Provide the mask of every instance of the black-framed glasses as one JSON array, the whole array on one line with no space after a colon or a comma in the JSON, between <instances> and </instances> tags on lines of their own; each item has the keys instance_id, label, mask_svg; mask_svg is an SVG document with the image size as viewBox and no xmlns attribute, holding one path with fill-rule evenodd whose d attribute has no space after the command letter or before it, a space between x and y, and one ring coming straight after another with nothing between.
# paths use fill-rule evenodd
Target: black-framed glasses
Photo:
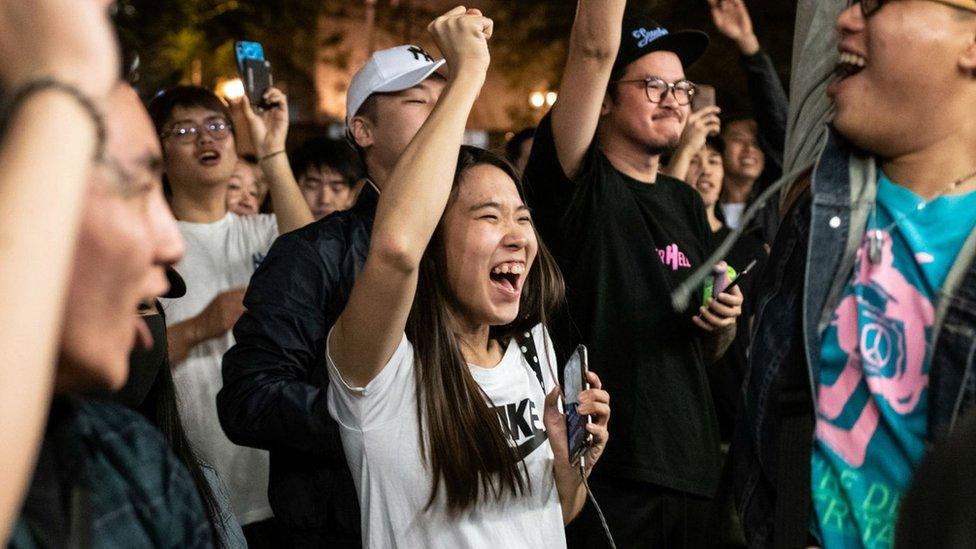
<instances>
[{"instance_id":1,"label":"black-framed glasses","mask_svg":"<svg viewBox=\"0 0 976 549\"><path fill-rule=\"evenodd\" d=\"M647 98L651 103L659 103L664 101L668 93L672 93L679 106L684 106L689 105L697 90L695 84L685 79L674 82L668 82L659 77L647 77L647 78L627 80L619 80L612 83L616 84L637 83L643 84Z\"/></svg>"},{"instance_id":2,"label":"black-framed glasses","mask_svg":"<svg viewBox=\"0 0 976 549\"><path fill-rule=\"evenodd\" d=\"M160 137L164 139L170 136L174 136L178 141L187 143L195 141L202 132L206 132L212 139L220 141L227 138L231 134L232 124L228 121L221 118L216 118L208 121L201 127L194 123L190 122L179 122L173 125L167 130L161 133Z\"/></svg>"},{"instance_id":3,"label":"black-framed glasses","mask_svg":"<svg viewBox=\"0 0 976 549\"><path fill-rule=\"evenodd\" d=\"M882 7L886 4L888 0L854 0L859 3L863 15L866 19L874 14Z\"/></svg>"}]
</instances>

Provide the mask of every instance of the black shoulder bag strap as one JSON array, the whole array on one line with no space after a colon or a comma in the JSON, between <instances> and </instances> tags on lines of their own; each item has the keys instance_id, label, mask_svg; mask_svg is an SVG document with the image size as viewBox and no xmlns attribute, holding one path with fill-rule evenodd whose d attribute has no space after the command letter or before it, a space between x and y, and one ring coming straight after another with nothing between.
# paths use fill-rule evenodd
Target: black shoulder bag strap
<instances>
[{"instance_id":1,"label":"black shoulder bag strap","mask_svg":"<svg viewBox=\"0 0 976 549\"><path fill-rule=\"evenodd\" d=\"M543 390L543 394L547 394L544 378L538 356L534 339L531 332L526 332L516 337L516 342L519 346L522 353L525 359L535 374Z\"/></svg>"}]
</instances>

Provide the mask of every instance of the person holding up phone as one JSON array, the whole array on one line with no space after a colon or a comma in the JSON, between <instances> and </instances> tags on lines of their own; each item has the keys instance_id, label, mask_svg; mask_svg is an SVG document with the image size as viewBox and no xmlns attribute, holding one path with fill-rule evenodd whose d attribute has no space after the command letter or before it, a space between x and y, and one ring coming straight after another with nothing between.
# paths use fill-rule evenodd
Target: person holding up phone
<instances>
[{"instance_id":1,"label":"person holding up phone","mask_svg":"<svg viewBox=\"0 0 976 549\"><path fill-rule=\"evenodd\" d=\"M452 69L440 101L394 167L388 185L379 199L369 254L348 301L328 338L329 411L337 421L362 508L363 544L369 547L548 547L564 545L563 524L578 513L586 497L581 478L568 459L565 422L557 407L558 396L550 365L554 357L542 322L562 298L562 281L555 264L538 239L511 165L491 153L461 145L465 123L486 77L493 23L477 10L456 7L428 27ZM581 394L580 412L594 416L588 469L599 459L607 439L609 398L596 375L589 376L594 388Z\"/></svg>"},{"instance_id":2,"label":"person holding up phone","mask_svg":"<svg viewBox=\"0 0 976 549\"><path fill-rule=\"evenodd\" d=\"M270 520L273 514L268 501L269 456L263 451L239 446L230 441L220 426L214 401L222 383L220 368L223 355L235 343L230 330L244 311L243 300L246 286L278 235L302 227L314 219L296 184L284 150L289 123L287 97L275 87L264 92L264 99L275 108L254 110L245 96L241 109L246 127L236 129L238 133L249 133L277 213L242 216L228 211L226 199L228 184L237 165L236 137L226 105L208 89L183 85L162 92L148 107L162 145L165 174L172 193L170 204L188 249L178 268L187 281L187 294L179 300L162 300L169 330L169 351L175 384L182 403L188 436L207 462L213 465L226 485L236 514L247 535L254 539L254 531L263 528L254 524Z\"/></svg>"}]
</instances>

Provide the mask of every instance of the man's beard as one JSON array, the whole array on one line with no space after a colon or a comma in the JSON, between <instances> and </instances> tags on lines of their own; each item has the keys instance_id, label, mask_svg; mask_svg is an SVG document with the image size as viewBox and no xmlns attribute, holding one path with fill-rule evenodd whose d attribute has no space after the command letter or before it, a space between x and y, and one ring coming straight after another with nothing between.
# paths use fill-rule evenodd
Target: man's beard
<instances>
[{"instance_id":1,"label":"man's beard","mask_svg":"<svg viewBox=\"0 0 976 549\"><path fill-rule=\"evenodd\" d=\"M646 144L646 150L650 156L670 155L674 153L680 142L680 136L673 139L663 142L650 143Z\"/></svg>"}]
</instances>

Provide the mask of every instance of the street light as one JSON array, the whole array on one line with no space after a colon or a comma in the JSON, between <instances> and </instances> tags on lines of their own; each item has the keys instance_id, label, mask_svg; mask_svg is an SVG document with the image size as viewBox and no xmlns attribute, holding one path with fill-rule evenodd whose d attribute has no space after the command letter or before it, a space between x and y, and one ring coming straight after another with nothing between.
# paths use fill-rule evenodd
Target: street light
<instances>
[{"instance_id":1,"label":"street light","mask_svg":"<svg viewBox=\"0 0 976 549\"><path fill-rule=\"evenodd\" d=\"M544 106L546 102L546 97L544 93L539 91L535 91L530 94L529 100L531 105L535 108L540 108Z\"/></svg>"},{"instance_id":2,"label":"street light","mask_svg":"<svg viewBox=\"0 0 976 549\"><path fill-rule=\"evenodd\" d=\"M553 106L557 99L557 92L550 91L545 94L545 102L549 107Z\"/></svg>"},{"instance_id":3,"label":"street light","mask_svg":"<svg viewBox=\"0 0 976 549\"><path fill-rule=\"evenodd\" d=\"M217 85L216 90L217 95L221 96L230 101L235 101L241 98L245 95L245 89L242 81L238 78L221 80Z\"/></svg>"}]
</instances>

